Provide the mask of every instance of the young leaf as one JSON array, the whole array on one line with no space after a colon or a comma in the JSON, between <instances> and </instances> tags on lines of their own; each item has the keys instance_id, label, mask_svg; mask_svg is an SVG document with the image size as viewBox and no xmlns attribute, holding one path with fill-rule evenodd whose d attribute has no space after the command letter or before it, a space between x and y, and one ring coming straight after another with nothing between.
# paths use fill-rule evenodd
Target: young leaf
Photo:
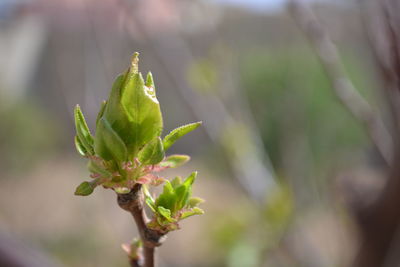
<instances>
[{"instance_id":1,"label":"young leaf","mask_svg":"<svg viewBox=\"0 0 400 267\"><path fill-rule=\"evenodd\" d=\"M87 153L86 149L80 141L78 136L75 136L74 141L75 141L75 145L76 149L80 155L85 156Z\"/></svg>"},{"instance_id":2,"label":"young leaf","mask_svg":"<svg viewBox=\"0 0 400 267\"><path fill-rule=\"evenodd\" d=\"M155 88L153 77L151 72L148 72L146 79L146 81L145 85L148 87Z\"/></svg>"},{"instance_id":3,"label":"young leaf","mask_svg":"<svg viewBox=\"0 0 400 267\"><path fill-rule=\"evenodd\" d=\"M104 100L101 104L101 106L98 114L96 120L96 124L97 126L98 122L103 115L106 107L107 101Z\"/></svg>"},{"instance_id":4,"label":"young leaf","mask_svg":"<svg viewBox=\"0 0 400 267\"><path fill-rule=\"evenodd\" d=\"M173 130L166 136L165 137L163 141L165 151L169 149L175 142L183 136L199 127L202 123L203 122L195 122L197 123L193 123L182 126Z\"/></svg>"},{"instance_id":5,"label":"young leaf","mask_svg":"<svg viewBox=\"0 0 400 267\"><path fill-rule=\"evenodd\" d=\"M175 191L176 195L176 200L174 208L173 212L181 209L185 207L188 201L191 194L191 187L184 184L183 184L179 186L178 186Z\"/></svg>"},{"instance_id":6,"label":"young leaf","mask_svg":"<svg viewBox=\"0 0 400 267\"><path fill-rule=\"evenodd\" d=\"M199 215L204 214L204 211L201 209L196 207L187 211L183 212L180 218L180 219L184 219L194 215Z\"/></svg>"},{"instance_id":7,"label":"young leaf","mask_svg":"<svg viewBox=\"0 0 400 267\"><path fill-rule=\"evenodd\" d=\"M83 182L76 188L75 195L84 196L90 195L94 190L94 188L98 185L95 183L93 183L85 181L86 182Z\"/></svg>"},{"instance_id":8,"label":"young leaf","mask_svg":"<svg viewBox=\"0 0 400 267\"><path fill-rule=\"evenodd\" d=\"M177 201L174 189L169 181L166 181L166 182L164 186L163 191L156 200L155 203L156 206L162 206L169 209L173 209L176 202Z\"/></svg>"},{"instance_id":9,"label":"young leaf","mask_svg":"<svg viewBox=\"0 0 400 267\"><path fill-rule=\"evenodd\" d=\"M145 201L146 203L153 212L156 212L156 207L154 201L153 202L150 198L146 197L145 196Z\"/></svg>"},{"instance_id":10,"label":"young leaf","mask_svg":"<svg viewBox=\"0 0 400 267\"><path fill-rule=\"evenodd\" d=\"M77 105L74 110L74 115L76 131L80 142L85 149L89 154L93 154L93 138L88 127L79 105Z\"/></svg>"},{"instance_id":11,"label":"young leaf","mask_svg":"<svg viewBox=\"0 0 400 267\"><path fill-rule=\"evenodd\" d=\"M191 208L193 208L202 203L205 201L204 199L196 197L191 197L193 198L190 198L188 202L188 206Z\"/></svg>"},{"instance_id":12,"label":"young leaf","mask_svg":"<svg viewBox=\"0 0 400 267\"><path fill-rule=\"evenodd\" d=\"M180 176L178 176L174 178L171 182L172 187L175 189L182 184L182 180Z\"/></svg>"},{"instance_id":13,"label":"young leaf","mask_svg":"<svg viewBox=\"0 0 400 267\"><path fill-rule=\"evenodd\" d=\"M95 149L96 153L104 159L107 160L115 159L121 162L126 160L127 156L127 149L123 141L118 135L111 127L107 120L104 117L99 120L96 131L95 145Z\"/></svg>"},{"instance_id":14,"label":"young leaf","mask_svg":"<svg viewBox=\"0 0 400 267\"><path fill-rule=\"evenodd\" d=\"M161 215L170 222L175 222L176 220L171 217L171 212L170 210L163 207L162 206L158 206L157 209L159 214Z\"/></svg>"},{"instance_id":15,"label":"young leaf","mask_svg":"<svg viewBox=\"0 0 400 267\"><path fill-rule=\"evenodd\" d=\"M188 186L191 186L192 185L194 181L197 176L197 171L193 172L192 172L190 176L186 178L184 182L182 183Z\"/></svg>"},{"instance_id":16,"label":"young leaf","mask_svg":"<svg viewBox=\"0 0 400 267\"><path fill-rule=\"evenodd\" d=\"M146 186L142 186L146 204L150 207L151 210L156 213L156 207L155 202L151 195Z\"/></svg>"},{"instance_id":17,"label":"young leaf","mask_svg":"<svg viewBox=\"0 0 400 267\"><path fill-rule=\"evenodd\" d=\"M90 172L99 174L103 177L111 177L112 175L111 173L106 170L102 167L97 164L97 163L90 160L88 163L88 168Z\"/></svg>"},{"instance_id":18,"label":"young leaf","mask_svg":"<svg viewBox=\"0 0 400 267\"><path fill-rule=\"evenodd\" d=\"M190 160L190 157L186 155L173 155L169 156L159 164L161 166L159 167L170 168L175 168L180 166L184 164Z\"/></svg>"},{"instance_id":19,"label":"young leaf","mask_svg":"<svg viewBox=\"0 0 400 267\"><path fill-rule=\"evenodd\" d=\"M142 148L138 154L138 157L139 161L143 164L149 164L154 165L162 161L165 155L162 142L159 136L149 143L145 145L143 149Z\"/></svg>"}]
</instances>

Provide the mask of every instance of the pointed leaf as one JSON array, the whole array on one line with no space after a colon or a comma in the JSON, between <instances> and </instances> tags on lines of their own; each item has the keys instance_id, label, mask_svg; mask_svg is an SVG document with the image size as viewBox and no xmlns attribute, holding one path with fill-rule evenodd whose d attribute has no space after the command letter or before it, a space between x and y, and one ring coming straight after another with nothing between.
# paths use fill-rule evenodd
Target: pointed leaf
<instances>
[{"instance_id":1,"label":"pointed leaf","mask_svg":"<svg viewBox=\"0 0 400 267\"><path fill-rule=\"evenodd\" d=\"M173 188L170 182L168 181L167 180L164 186L163 191L156 200L155 206L156 204L157 208L158 206L162 206L169 209L173 209L176 202L176 196Z\"/></svg>"},{"instance_id":2,"label":"pointed leaf","mask_svg":"<svg viewBox=\"0 0 400 267\"><path fill-rule=\"evenodd\" d=\"M177 211L182 209L185 207L188 202L189 198L191 194L191 187L184 184L181 184L183 185L178 186L175 191L176 196L176 200L173 211Z\"/></svg>"},{"instance_id":3,"label":"pointed leaf","mask_svg":"<svg viewBox=\"0 0 400 267\"><path fill-rule=\"evenodd\" d=\"M171 182L172 187L175 189L182 184L182 180L181 177L178 176L174 178Z\"/></svg>"},{"instance_id":4,"label":"pointed leaf","mask_svg":"<svg viewBox=\"0 0 400 267\"><path fill-rule=\"evenodd\" d=\"M74 110L74 115L76 132L80 142L85 148L86 150L89 154L93 154L93 138L88 127L79 105L77 105Z\"/></svg>"},{"instance_id":5,"label":"pointed leaf","mask_svg":"<svg viewBox=\"0 0 400 267\"><path fill-rule=\"evenodd\" d=\"M205 200L201 198L195 197L191 197L193 198L190 198L188 202L188 206L191 208L193 208L200 204L205 202Z\"/></svg>"},{"instance_id":6,"label":"pointed leaf","mask_svg":"<svg viewBox=\"0 0 400 267\"><path fill-rule=\"evenodd\" d=\"M76 149L80 155L85 156L87 153L86 149L80 141L78 136L76 136L74 137L75 145Z\"/></svg>"},{"instance_id":7,"label":"pointed leaf","mask_svg":"<svg viewBox=\"0 0 400 267\"><path fill-rule=\"evenodd\" d=\"M184 182L182 183L189 186L191 186L194 182L194 181L197 176L197 171L193 172L192 172L190 176L186 178Z\"/></svg>"},{"instance_id":8,"label":"pointed leaf","mask_svg":"<svg viewBox=\"0 0 400 267\"><path fill-rule=\"evenodd\" d=\"M95 162L91 160L88 163L88 168L90 172L99 174L103 177L111 177L112 175L111 173L106 170L102 167L100 166Z\"/></svg>"},{"instance_id":9,"label":"pointed leaf","mask_svg":"<svg viewBox=\"0 0 400 267\"><path fill-rule=\"evenodd\" d=\"M146 197L145 200L146 203L150 209L154 212L156 212L156 207L154 203L150 198Z\"/></svg>"},{"instance_id":10,"label":"pointed leaf","mask_svg":"<svg viewBox=\"0 0 400 267\"><path fill-rule=\"evenodd\" d=\"M171 212L170 210L165 208L161 206L158 206L157 209L159 214L163 216L164 218L170 222L175 222L175 221L171 216Z\"/></svg>"},{"instance_id":11,"label":"pointed leaf","mask_svg":"<svg viewBox=\"0 0 400 267\"><path fill-rule=\"evenodd\" d=\"M179 139L183 136L199 127L202 123L203 122L195 122L197 123L193 123L182 126L173 130L166 136L165 137L163 141L164 146L164 150L166 151Z\"/></svg>"},{"instance_id":12,"label":"pointed leaf","mask_svg":"<svg viewBox=\"0 0 400 267\"><path fill-rule=\"evenodd\" d=\"M159 164L160 167L169 168L175 168L180 166L184 164L190 160L190 157L186 155L172 155L170 156L169 156Z\"/></svg>"},{"instance_id":13,"label":"pointed leaf","mask_svg":"<svg viewBox=\"0 0 400 267\"><path fill-rule=\"evenodd\" d=\"M98 123L98 122L103 115L106 107L107 101L104 100L101 104L99 112L96 119L96 127Z\"/></svg>"},{"instance_id":14,"label":"pointed leaf","mask_svg":"<svg viewBox=\"0 0 400 267\"><path fill-rule=\"evenodd\" d=\"M187 211L183 212L180 218L180 219L184 219L194 215L199 215L204 214L204 211L201 209L196 207L192 209Z\"/></svg>"},{"instance_id":15,"label":"pointed leaf","mask_svg":"<svg viewBox=\"0 0 400 267\"><path fill-rule=\"evenodd\" d=\"M159 136L149 143L145 145L143 149L142 148L138 154L138 158L141 163L145 165L154 165L162 161L165 155L162 142Z\"/></svg>"},{"instance_id":16,"label":"pointed leaf","mask_svg":"<svg viewBox=\"0 0 400 267\"><path fill-rule=\"evenodd\" d=\"M145 85L148 87L155 88L153 77L151 72L148 72L146 79L146 81Z\"/></svg>"},{"instance_id":17,"label":"pointed leaf","mask_svg":"<svg viewBox=\"0 0 400 267\"><path fill-rule=\"evenodd\" d=\"M127 149L123 141L118 135L111 127L107 120L104 117L99 120L96 131L95 145L95 149L96 153L104 159L109 160L114 159L120 162L126 161L127 155Z\"/></svg>"}]
</instances>

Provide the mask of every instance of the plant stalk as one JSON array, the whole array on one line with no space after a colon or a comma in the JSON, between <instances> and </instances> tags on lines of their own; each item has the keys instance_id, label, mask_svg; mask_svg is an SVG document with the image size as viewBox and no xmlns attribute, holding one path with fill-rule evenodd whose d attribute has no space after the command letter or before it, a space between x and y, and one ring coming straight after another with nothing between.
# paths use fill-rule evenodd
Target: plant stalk
<instances>
[{"instance_id":1,"label":"plant stalk","mask_svg":"<svg viewBox=\"0 0 400 267\"><path fill-rule=\"evenodd\" d=\"M125 210L131 213L134 219L137 226L140 237L142 241L143 247L143 256L144 262L142 266L138 261L131 261L131 266L155 267L155 248L161 245L164 239L165 235L154 230L148 228L147 225L148 220L144 209L143 202L143 195L141 190L142 184L136 184L133 188L130 193L126 194L118 194L117 200L120 207Z\"/></svg>"}]
</instances>

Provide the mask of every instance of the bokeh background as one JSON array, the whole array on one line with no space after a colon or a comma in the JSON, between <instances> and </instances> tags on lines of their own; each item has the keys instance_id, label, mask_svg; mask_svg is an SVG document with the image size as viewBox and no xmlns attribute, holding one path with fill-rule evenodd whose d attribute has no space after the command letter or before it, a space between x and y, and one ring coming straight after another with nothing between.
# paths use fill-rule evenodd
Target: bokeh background
<instances>
[{"instance_id":1,"label":"bokeh background","mask_svg":"<svg viewBox=\"0 0 400 267\"><path fill-rule=\"evenodd\" d=\"M170 233L167 242L158 251L159 266L218 266L241 267L264 266L345 266L354 256L358 242L357 231L351 214L343 203L344 185L351 183L368 184L375 188L380 187L385 164L362 126L335 96L328 78L306 38L288 11L286 1L228 0L149 0L145 1L127 0L1 0L0 5L0 249L16 256L28 266L128 266L127 259L120 247L120 243L129 242L137 233L131 216L117 206L115 192L99 188L89 197L74 196L75 187L89 175L85 163L76 152L74 146L73 107L79 102L91 128L102 100L106 99L114 78L128 66L133 51L140 52L140 68L142 72L152 71L165 120L164 135L176 127L186 123L202 120L203 126L177 143L170 152L190 154L193 160L184 167L164 173L167 178L176 174L187 175L194 169L200 172L193 193L204 198L205 215L193 217L182 223L182 230ZM347 74L359 92L374 107L382 107L383 97L376 89L379 85L361 16L360 1L308 1L337 46Z\"/></svg>"}]
</instances>

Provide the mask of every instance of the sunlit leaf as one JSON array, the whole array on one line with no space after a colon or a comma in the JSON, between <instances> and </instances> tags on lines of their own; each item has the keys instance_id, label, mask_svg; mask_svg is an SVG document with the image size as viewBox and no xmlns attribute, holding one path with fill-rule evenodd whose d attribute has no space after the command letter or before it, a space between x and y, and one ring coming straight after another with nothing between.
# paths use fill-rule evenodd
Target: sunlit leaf
<instances>
[{"instance_id":1,"label":"sunlit leaf","mask_svg":"<svg viewBox=\"0 0 400 267\"><path fill-rule=\"evenodd\" d=\"M153 165L158 163L162 161L165 155L162 142L159 136L153 140L144 146L144 148L138 153L138 157L139 161L143 164L149 164Z\"/></svg>"},{"instance_id":2,"label":"sunlit leaf","mask_svg":"<svg viewBox=\"0 0 400 267\"><path fill-rule=\"evenodd\" d=\"M107 101L103 101L101 104L101 106L96 119L96 124L97 126L98 122L103 115L106 107Z\"/></svg>"},{"instance_id":3,"label":"sunlit leaf","mask_svg":"<svg viewBox=\"0 0 400 267\"><path fill-rule=\"evenodd\" d=\"M175 221L171 216L171 212L170 210L165 208L161 206L158 206L157 209L158 213L164 217L164 218L170 222L175 222Z\"/></svg>"},{"instance_id":4,"label":"sunlit leaf","mask_svg":"<svg viewBox=\"0 0 400 267\"><path fill-rule=\"evenodd\" d=\"M183 212L180 218L180 219L184 219L194 215L199 215L204 214L204 211L201 209L196 207L187 211Z\"/></svg>"},{"instance_id":5,"label":"sunlit leaf","mask_svg":"<svg viewBox=\"0 0 400 267\"><path fill-rule=\"evenodd\" d=\"M190 157L186 155L173 155L169 156L165 159L159 164L160 167L169 168L175 168L180 166L184 164L190 160Z\"/></svg>"},{"instance_id":6,"label":"sunlit leaf","mask_svg":"<svg viewBox=\"0 0 400 267\"><path fill-rule=\"evenodd\" d=\"M202 203L205 201L204 199L196 197L191 197L193 198L190 198L188 202L188 206L191 208L193 208Z\"/></svg>"},{"instance_id":7,"label":"sunlit leaf","mask_svg":"<svg viewBox=\"0 0 400 267\"><path fill-rule=\"evenodd\" d=\"M88 127L84 117L79 106L80 105L77 105L74 110L74 115L76 131L78 137L80 142L85 149L89 154L93 154L93 138Z\"/></svg>"},{"instance_id":8,"label":"sunlit leaf","mask_svg":"<svg viewBox=\"0 0 400 267\"><path fill-rule=\"evenodd\" d=\"M79 139L78 135L77 137L76 135L74 139L76 149L80 155L85 156L87 153L86 149L83 145Z\"/></svg>"},{"instance_id":9,"label":"sunlit leaf","mask_svg":"<svg viewBox=\"0 0 400 267\"><path fill-rule=\"evenodd\" d=\"M163 139L164 149L165 151L169 149L175 142L183 136L199 127L202 123L203 122L195 122L197 123L193 123L182 126L173 130Z\"/></svg>"},{"instance_id":10,"label":"sunlit leaf","mask_svg":"<svg viewBox=\"0 0 400 267\"><path fill-rule=\"evenodd\" d=\"M99 120L96 131L95 145L95 149L96 153L106 160L110 160L114 159L122 162L126 160L127 156L127 149L123 141L118 135L111 127L107 120L104 117Z\"/></svg>"}]
</instances>

